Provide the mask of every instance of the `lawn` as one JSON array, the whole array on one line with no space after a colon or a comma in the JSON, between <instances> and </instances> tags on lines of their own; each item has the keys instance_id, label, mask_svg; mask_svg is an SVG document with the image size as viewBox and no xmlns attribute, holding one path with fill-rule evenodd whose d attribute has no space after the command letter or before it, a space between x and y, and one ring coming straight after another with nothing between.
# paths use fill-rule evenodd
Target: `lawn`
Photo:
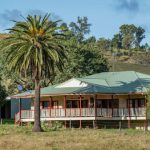
<instances>
[{"instance_id":1,"label":"lawn","mask_svg":"<svg viewBox=\"0 0 150 150\"><path fill-rule=\"evenodd\" d=\"M56 131L52 131L40 133L32 133L31 131L31 127L24 126L22 127L11 125L1 125L0 128L0 150L29 150L33 149L38 150L49 150L54 149L65 150L69 149L74 150L90 149L95 150L93 149L112 150L133 150L131 149L141 150L150 149L150 133L148 132L141 131L128 129L119 131L120 130L110 129L60 129Z\"/></svg>"}]
</instances>

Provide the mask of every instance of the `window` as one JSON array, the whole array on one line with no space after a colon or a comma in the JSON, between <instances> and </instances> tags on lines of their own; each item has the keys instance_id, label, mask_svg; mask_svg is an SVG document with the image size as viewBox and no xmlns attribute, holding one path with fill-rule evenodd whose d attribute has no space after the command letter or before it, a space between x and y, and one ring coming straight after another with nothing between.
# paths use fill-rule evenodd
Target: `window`
<instances>
[{"instance_id":1,"label":"window","mask_svg":"<svg viewBox=\"0 0 150 150\"><path fill-rule=\"evenodd\" d=\"M52 101L52 108L58 108L58 101Z\"/></svg>"},{"instance_id":2,"label":"window","mask_svg":"<svg viewBox=\"0 0 150 150\"><path fill-rule=\"evenodd\" d=\"M101 100L97 100L96 102L96 106L97 108L101 108L102 106L102 101Z\"/></svg>"},{"instance_id":3,"label":"window","mask_svg":"<svg viewBox=\"0 0 150 150\"><path fill-rule=\"evenodd\" d=\"M144 107L145 105L145 99L134 99L130 100L130 107L135 108L140 107Z\"/></svg>"},{"instance_id":4,"label":"window","mask_svg":"<svg viewBox=\"0 0 150 150\"><path fill-rule=\"evenodd\" d=\"M88 108L88 100L82 100L81 103L81 107L84 108Z\"/></svg>"},{"instance_id":5,"label":"window","mask_svg":"<svg viewBox=\"0 0 150 150\"><path fill-rule=\"evenodd\" d=\"M106 100L102 100L102 108L107 108L108 106L107 102L109 101Z\"/></svg>"},{"instance_id":6,"label":"window","mask_svg":"<svg viewBox=\"0 0 150 150\"><path fill-rule=\"evenodd\" d=\"M115 99L111 100L97 100L97 108L118 108L119 106L119 100Z\"/></svg>"},{"instance_id":7,"label":"window","mask_svg":"<svg viewBox=\"0 0 150 150\"><path fill-rule=\"evenodd\" d=\"M145 105L145 100L143 99L139 99L138 102L138 107L144 107Z\"/></svg>"},{"instance_id":8,"label":"window","mask_svg":"<svg viewBox=\"0 0 150 150\"><path fill-rule=\"evenodd\" d=\"M42 108L48 108L49 106L49 101L43 101L42 104Z\"/></svg>"},{"instance_id":9,"label":"window","mask_svg":"<svg viewBox=\"0 0 150 150\"><path fill-rule=\"evenodd\" d=\"M66 107L69 108L80 108L78 107L79 101L77 100L67 100L67 104Z\"/></svg>"},{"instance_id":10,"label":"window","mask_svg":"<svg viewBox=\"0 0 150 150\"><path fill-rule=\"evenodd\" d=\"M119 100L113 100L113 108L119 108Z\"/></svg>"}]
</instances>

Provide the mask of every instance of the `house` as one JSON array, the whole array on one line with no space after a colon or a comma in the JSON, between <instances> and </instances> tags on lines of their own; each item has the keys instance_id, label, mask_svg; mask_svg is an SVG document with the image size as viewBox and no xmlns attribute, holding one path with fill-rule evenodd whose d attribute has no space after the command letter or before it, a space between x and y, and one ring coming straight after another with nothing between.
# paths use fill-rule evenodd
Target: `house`
<instances>
[{"instance_id":1,"label":"house","mask_svg":"<svg viewBox=\"0 0 150 150\"><path fill-rule=\"evenodd\" d=\"M88 76L81 78L73 78L65 82L55 85L47 87L41 89L41 100L40 104L41 110L41 121L62 121L67 128L69 126L80 127L92 126L97 127L117 127L121 125L123 127L128 127L141 128L148 127L148 122L146 110L147 104L147 96L148 86L150 83L150 75L143 74L138 72L130 71L125 71L121 72L108 72L100 73ZM13 99L19 99L19 112L15 114L15 123L22 122L34 122L34 108L33 104L34 100L34 90L29 92L25 92L17 95L12 96ZM21 103L27 99L32 99L31 104L30 110L22 109Z\"/></svg>"},{"instance_id":2,"label":"house","mask_svg":"<svg viewBox=\"0 0 150 150\"><path fill-rule=\"evenodd\" d=\"M1 107L0 111L0 115L2 119L13 119L15 118L15 114L19 111L19 99L10 99L9 96L6 100L5 104ZM28 99L24 98L23 100L22 98L22 103L21 107L22 107L21 109L25 110L29 110L31 107L31 99Z\"/></svg>"}]
</instances>

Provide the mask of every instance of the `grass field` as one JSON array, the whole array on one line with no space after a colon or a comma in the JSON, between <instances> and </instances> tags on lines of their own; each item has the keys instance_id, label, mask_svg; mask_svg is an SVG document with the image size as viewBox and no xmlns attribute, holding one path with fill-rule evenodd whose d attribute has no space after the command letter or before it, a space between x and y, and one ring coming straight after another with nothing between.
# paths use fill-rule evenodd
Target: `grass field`
<instances>
[{"instance_id":1,"label":"grass field","mask_svg":"<svg viewBox=\"0 0 150 150\"><path fill-rule=\"evenodd\" d=\"M38 133L32 133L31 131L31 127L24 127L26 126L21 127L12 125L1 125L0 128L0 150L35 150L69 150L81 150L85 149L98 150L96 149L103 150L146 150L150 149L150 133L148 132L141 131L135 130L121 130L121 131L113 129L114 130L107 129L103 130L99 129L61 129L57 131L53 131Z\"/></svg>"}]
</instances>

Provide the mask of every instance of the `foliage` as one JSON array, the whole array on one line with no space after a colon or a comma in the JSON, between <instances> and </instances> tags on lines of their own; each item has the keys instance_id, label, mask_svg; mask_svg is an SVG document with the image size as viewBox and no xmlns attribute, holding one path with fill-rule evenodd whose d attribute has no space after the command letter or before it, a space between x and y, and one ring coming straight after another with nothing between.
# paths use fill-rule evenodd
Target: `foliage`
<instances>
[{"instance_id":1,"label":"foliage","mask_svg":"<svg viewBox=\"0 0 150 150\"><path fill-rule=\"evenodd\" d=\"M101 38L97 41L97 45L100 51L112 50L111 49L111 40L103 38Z\"/></svg>"},{"instance_id":2,"label":"foliage","mask_svg":"<svg viewBox=\"0 0 150 150\"><path fill-rule=\"evenodd\" d=\"M59 83L64 81L73 77L80 77L93 74L95 73L99 73L105 71L105 72L109 70L109 66L107 61L104 57L101 51L96 47L95 42L93 43L86 43L86 40L83 44L80 43L79 45L78 41L74 38L70 40L67 56L68 56L68 61L64 63L64 68L65 72L59 73L58 72L55 78L54 83Z\"/></svg>"},{"instance_id":3,"label":"foliage","mask_svg":"<svg viewBox=\"0 0 150 150\"><path fill-rule=\"evenodd\" d=\"M77 38L79 42L82 42L84 40L85 36L85 35L90 33L90 28L91 24L88 23L88 18L87 17L83 17L82 19L82 17L78 17L77 20L76 24L75 22L71 22L69 25L70 29L72 32Z\"/></svg>"},{"instance_id":4,"label":"foliage","mask_svg":"<svg viewBox=\"0 0 150 150\"><path fill-rule=\"evenodd\" d=\"M33 78L37 77L41 79L42 78L49 77L54 71L54 64L60 69L62 69L63 64L61 59L65 57L63 50L64 49L62 41L64 38L64 34L61 32L63 32L59 26L58 28L58 21L54 22L50 21L48 21L49 15L46 15L42 20L40 16L36 17L38 16L31 17L33 16L28 16L26 21L24 22L16 22L15 26L13 28L9 29L11 33L9 37L5 38L5 40L2 40L1 45L3 52L5 52L7 61L7 66L9 70L12 70L19 73L24 77L30 74Z\"/></svg>"},{"instance_id":5,"label":"foliage","mask_svg":"<svg viewBox=\"0 0 150 150\"><path fill-rule=\"evenodd\" d=\"M55 36L60 38L59 43L63 48L67 49L66 54L68 57L68 62L64 59L60 60L64 65L64 72L60 72L56 61L53 66L55 66L49 71L45 71L48 70L44 67L48 65L43 66L45 69L42 69L42 76L40 80L41 87L43 87L66 80L72 77L79 77L95 73L109 70L109 65L106 59L110 60L109 56L106 56L106 51L110 51L112 56L112 52L114 52L120 57L121 61L128 62L123 60L125 56L129 56L133 59L133 63L144 64L149 64L149 54L150 49L148 44L141 45L141 41L144 39L145 35L144 36L145 31L142 27L128 24L121 25L118 33L116 33L112 39L101 38L101 36L98 40L93 36L88 38L87 36L90 32L91 25L88 21L88 17L78 17L76 21L67 24L63 22L54 22L50 21L53 27L54 28L58 28L54 32L60 33ZM4 85L9 95L15 94L18 92L17 85L22 85L24 91L34 89L35 85L33 81L33 70L30 66L26 71L23 69L20 74L10 70L6 64L6 57L7 53L1 54L0 61L0 75L2 79L2 85ZM11 34L0 34L0 40L7 39ZM142 55L137 52L141 51L148 52ZM53 69L56 71L54 73Z\"/></svg>"},{"instance_id":6,"label":"foliage","mask_svg":"<svg viewBox=\"0 0 150 150\"><path fill-rule=\"evenodd\" d=\"M59 130L63 128L63 125L61 121L55 121L49 122L46 121L42 122L42 127L44 130L45 131L55 131Z\"/></svg>"},{"instance_id":7,"label":"foliage","mask_svg":"<svg viewBox=\"0 0 150 150\"><path fill-rule=\"evenodd\" d=\"M111 44L113 48L120 49L122 48L122 38L120 32L119 34L115 34L113 38L112 39Z\"/></svg>"},{"instance_id":8,"label":"foliage","mask_svg":"<svg viewBox=\"0 0 150 150\"><path fill-rule=\"evenodd\" d=\"M1 107L4 103L5 105L6 99L6 98L8 95L6 90L4 86L3 85L2 86L0 82L0 105Z\"/></svg>"},{"instance_id":9,"label":"foliage","mask_svg":"<svg viewBox=\"0 0 150 150\"><path fill-rule=\"evenodd\" d=\"M15 23L15 26L10 29L9 28L10 33L9 37L8 37L1 41L0 46L2 53L4 53L6 65L9 71L17 73L15 74L20 74L20 76L25 78L30 77L35 84L35 101L34 105L35 109L34 114L35 112L35 119L34 124L33 131L41 131L40 120L40 90L41 80L46 78L50 78L54 74L56 66L58 70L63 70L63 59L66 58L65 53L65 47L63 46L63 42L65 39L65 32L64 32L62 27L57 24L60 22L59 20L54 22L48 19L50 15L46 14L44 17L33 15L35 16L31 16L29 14L26 19L23 21L19 21Z\"/></svg>"},{"instance_id":10,"label":"foliage","mask_svg":"<svg viewBox=\"0 0 150 150\"><path fill-rule=\"evenodd\" d=\"M121 26L120 29L120 33L122 37L122 47L126 49L136 48L138 49L140 48L140 44L143 39L144 37L145 39L145 34L144 36L145 30L141 27L136 27L135 25L131 24L132 25L125 24Z\"/></svg>"}]
</instances>

